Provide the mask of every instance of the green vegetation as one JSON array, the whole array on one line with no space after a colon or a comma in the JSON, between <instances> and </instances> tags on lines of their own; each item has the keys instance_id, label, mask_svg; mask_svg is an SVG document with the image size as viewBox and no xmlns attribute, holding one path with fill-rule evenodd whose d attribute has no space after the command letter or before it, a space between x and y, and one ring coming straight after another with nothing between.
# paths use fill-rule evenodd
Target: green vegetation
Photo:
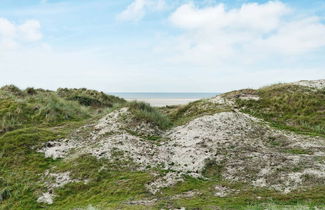
<instances>
[{"instance_id":1,"label":"green vegetation","mask_svg":"<svg viewBox=\"0 0 325 210\"><path fill-rule=\"evenodd\" d=\"M103 93L92 90L82 89L60 89L56 92L52 91L47 91L39 89L28 88L24 91L12 85L8 86L5 86L0 89L0 133L2 133L19 128L24 128L34 126L51 126L58 125L63 122L70 121L78 121L90 118L96 112L101 111L97 107L105 108L103 109L125 103L125 101L114 96L109 96ZM92 108L88 106L95 106L97 109Z\"/></svg>"},{"instance_id":2,"label":"green vegetation","mask_svg":"<svg viewBox=\"0 0 325 210\"><path fill-rule=\"evenodd\" d=\"M172 126L171 122L168 117L160 112L155 108L151 107L149 104L142 102L133 101L128 103L129 110L131 111L138 120L143 120L143 121L152 123L157 126L161 129L166 129Z\"/></svg>"},{"instance_id":3,"label":"green vegetation","mask_svg":"<svg viewBox=\"0 0 325 210\"><path fill-rule=\"evenodd\" d=\"M237 99L236 102L237 106L241 108L241 110L252 115L263 119L269 122L274 126L278 128L286 129L305 134L325 136L325 90L316 90L311 88L287 84L279 84L270 86L254 91L253 94L259 96L261 100L245 100Z\"/></svg>"},{"instance_id":4,"label":"green vegetation","mask_svg":"<svg viewBox=\"0 0 325 210\"><path fill-rule=\"evenodd\" d=\"M119 98L115 96L104 94L106 93L96 91L94 90L90 90L83 88L79 89L75 89L59 88L57 91L58 96L68 100L75 101L79 102L80 104L85 106L102 107L113 107L115 103L116 104L122 104L126 102L124 99Z\"/></svg>"},{"instance_id":5,"label":"green vegetation","mask_svg":"<svg viewBox=\"0 0 325 210\"><path fill-rule=\"evenodd\" d=\"M119 160L110 161L102 159L97 159L89 155L84 155L65 162L60 161L56 164L56 168L51 172L62 172L69 171L71 179L80 180L88 180L87 185L83 182L76 182L70 183L57 191L57 199L55 199L55 205L51 206L52 209L72 209L78 207L86 207L90 204L94 204L98 207L113 208L118 208L122 207L124 203L131 199L140 199L145 196L149 196L145 188L145 184L149 182L152 178L148 172L141 172L135 171L136 167L132 162ZM116 153L114 157L118 158L120 154Z\"/></svg>"},{"instance_id":6,"label":"green vegetation","mask_svg":"<svg viewBox=\"0 0 325 210\"><path fill-rule=\"evenodd\" d=\"M13 85L5 86L0 89L0 209L37 209L47 206L36 202L38 196L42 193L43 187L40 183L41 177L46 171L54 166L59 166L64 163L60 160L55 161L49 158L45 158L43 154L36 151L42 147L45 142L62 138L70 134L73 130L105 113L108 108L113 109L126 101L112 96L106 96L101 93L94 91L83 89L74 89L70 92L69 89L60 90L60 96L57 92L39 89L29 88L25 90L21 90ZM96 98L101 104L88 103L90 104L84 104L79 101L70 99L75 97L79 94L86 98ZM96 164L93 162L85 162L88 158L84 158L77 161L80 163L88 164L80 167L80 171L89 172L89 164ZM66 94L61 98L62 92ZM70 98L68 92L72 93ZM93 166L98 170L97 165Z\"/></svg>"},{"instance_id":7,"label":"green vegetation","mask_svg":"<svg viewBox=\"0 0 325 210\"><path fill-rule=\"evenodd\" d=\"M5 193L0 204L0 209L35 209L41 207L40 205L36 203L37 196L35 194L39 192L40 188L37 183L39 182L41 174L47 169L49 168L53 160L44 158L44 155L36 152L37 148L47 141L56 139L61 137L63 133L59 132L54 132L47 129L29 128L21 129L9 132L0 137L1 158L0 159L0 192Z\"/></svg>"},{"instance_id":8,"label":"green vegetation","mask_svg":"<svg viewBox=\"0 0 325 210\"><path fill-rule=\"evenodd\" d=\"M321 186L283 194L261 188L253 188L244 183L228 182L222 179L221 173L224 169L223 165L212 160L207 160L203 173L205 178L184 177L185 181L164 189L159 193L155 195L150 194L144 186L153 180L153 174L167 173L160 168L154 168L148 167L146 171L138 171L138 166L130 160L123 158L121 151L116 151L110 159L97 159L89 155L75 156L69 160L45 158L44 154L37 152L46 142L66 137L82 125L88 124L108 112L120 107L127 106L137 120L151 123L161 129L165 129L184 124L198 117L231 110L231 108L204 100L196 101L184 106L175 106L156 109L143 102L126 102L122 99L99 92L85 89L60 89L52 91L30 88L23 90L11 85L0 88L0 209L69 209L86 208L90 205L99 209L162 209L185 207L189 209L212 209L216 207L224 209L274 209L323 207L324 201L325 187ZM257 90L245 90L243 94L251 94L260 96L259 101L237 99L236 105L246 112L271 122L274 126L315 135L325 135L325 94L324 90L317 91L307 88L288 85L277 85ZM46 171L53 173L70 172L70 177L75 181L55 190L56 195L54 204L50 205L37 203L37 198L47 190L42 180ZM309 154L304 149L298 148L285 150L285 139L270 139L270 144L275 147L284 147L283 151L292 154ZM216 186L221 186L232 190L231 194L221 197L216 197ZM129 204L135 200L151 200L156 199L151 206ZM147 136L142 139L154 142L166 141L162 136ZM243 91L231 92L227 97L235 97ZM317 181L315 177L303 177L313 182ZM180 196L190 192L192 196ZM324 162L323 158L316 161Z\"/></svg>"},{"instance_id":9,"label":"green vegetation","mask_svg":"<svg viewBox=\"0 0 325 210\"><path fill-rule=\"evenodd\" d=\"M178 208L185 207L189 209L215 209L215 207L223 209L256 209L260 210L267 209L266 207L271 207L275 209L293 209L301 207L305 209L318 209L317 207L324 208L324 204L325 198L324 199L325 188L324 186L307 189L303 191L295 191L288 194L283 194L262 188L255 188L248 186L244 183L236 182L230 182L223 180L214 178L206 179L200 179L189 177L185 177L185 181L177 184L169 188L164 189L156 206L160 208ZM225 194L225 197L218 197L214 194L218 191L214 187L220 186L228 190L228 194ZM192 191L193 196L189 197L177 197L177 195L181 195Z\"/></svg>"},{"instance_id":10,"label":"green vegetation","mask_svg":"<svg viewBox=\"0 0 325 210\"><path fill-rule=\"evenodd\" d=\"M195 101L183 106L172 106L161 108L161 111L169 116L174 125L182 125L196 118L206 115L210 115L215 114L220 112L231 111L229 107L211 102L205 99L201 100Z\"/></svg>"}]
</instances>

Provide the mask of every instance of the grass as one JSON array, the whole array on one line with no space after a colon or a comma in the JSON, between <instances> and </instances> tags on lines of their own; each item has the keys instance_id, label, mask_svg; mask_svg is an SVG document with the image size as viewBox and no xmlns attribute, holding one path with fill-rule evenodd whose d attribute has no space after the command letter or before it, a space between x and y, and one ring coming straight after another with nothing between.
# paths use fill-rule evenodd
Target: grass
<instances>
[{"instance_id":1,"label":"grass","mask_svg":"<svg viewBox=\"0 0 325 210\"><path fill-rule=\"evenodd\" d=\"M60 160L55 161L49 158L45 158L43 154L36 151L46 142L64 137L77 128L95 118L106 113L106 110L112 109L125 101L124 100L113 97L103 95L103 93L98 93L102 104L98 107L85 105L76 100L70 100L60 96L57 92L38 89L29 88L22 90L12 85L0 88L0 209L38 209L46 206L35 201L42 191L43 187L39 181L43 173L54 166L59 165ZM84 165L79 172L83 171L88 172L90 162L83 162L87 166ZM82 92L85 97L89 94L96 95L94 91L90 91L83 89ZM67 88L65 97L68 97L69 90Z\"/></svg>"},{"instance_id":2,"label":"grass","mask_svg":"<svg viewBox=\"0 0 325 210\"><path fill-rule=\"evenodd\" d=\"M176 125L176 126L185 124L190 121L196 118L207 115L212 115L221 112L230 111L232 110L228 107L211 102L205 99L201 100L200 100L192 102L186 105L180 106L172 106L161 108L161 111L169 116L174 125Z\"/></svg>"},{"instance_id":3,"label":"grass","mask_svg":"<svg viewBox=\"0 0 325 210\"><path fill-rule=\"evenodd\" d=\"M130 161L121 159L112 161L101 159L97 159L89 155L84 155L68 161L63 161L57 162L56 167L52 172L62 172L69 171L71 178L79 180L89 180L87 184L80 182L71 183L57 190L56 191L57 197L54 205L51 205L51 209L71 209L79 207L86 207L90 204L97 207L108 208L117 208L121 206L130 199L139 199L149 195L144 185L152 180L152 176L147 172L140 172L135 170L136 166ZM118 158L120 154L116 153L113 158Z\"/></svg>"},{"instance_id":4,"label":"grass","mask_svg":"<svg viewBox=\"0 0 325 210\"><path fill-rule=\"evenodd\" d=\"M1 150L0 155L0 209L31 209L48 208L49 206L45 204L41 204L36 202L39 195L47 190L43 186L39 181L47 169L54 173L69 171L72 179L85 180L89 180L88 185L81 182L69 184L62 188L56 191L57 195L55 205L50 205L51 209L72 209L78 207L85 207L92 203L97 206L102 206L114 208L120 206L129 199L139 198L148 194L144 187L151 179L151 175L147 172L139 172L135 170L136 166L130 161L119 158L119 152L109 161L102 159L97 160L96 158L89 155L83 155L67 161L63 160L53 160L49 158L45 158L43 154L36 151L46 142L67 136L72 131L85 122L78 123L68 123L64 126L55 129L47 128L27 128L10 131L0 137L0 146Z\"/></svg>"},{"instance_id":5,"label":"grass","mask_svg":"<svg viewBox=\"0 0 325 210\"><path fill-rule=\"evenodd\" d=\"M79 105L77 102L67 101L59 97L55 93L49 92L51 93L41 93L36 95L19 97L11 95L0 99L0 114L1 118L0 123L0 133L2 133L19 128L29 127L42 124L45 125L56 125L66 121L76 121L85 119L90 117L90 110L87 108Z\"/></svg>"},{"instance_id":6,"label":"grass","mask_svg":"<svg viewBox=\"0 0 325 210\"><path fill-rule=\"evenodd\" d=\"M237 106L240 107L242 111L270 122L273 126L281 129L285 129L305 134L314 135L325 136L325 90L317 90L305 87L287 84L279 84L262 88L255 92L261 99L257 101L251 100L242 100L238 99L236 102Z\"/></svg>"},{"instance_id":7,"label":"grass","mask_svg":"<svg viewBox=\"0 0 325 210\"><path fill-rule=\"evenodd\" d=\"M188 209L259 209L268 209L265 207L271 207L275 209L293 209L301 207L306 207L306 209L312 209L325 208L324 201L325 203L325 197L323 196L325 192L325 187L323 186L313 188L302 191L297 191L287 194L283 194L262 188L255 188L248 186L244 183L234 182L228 182L224 180L212 178L210 179L198 179L190 177L185 177L185 181L177 184L169 188L164 189L156 207L161 208L178 208L185 207ZM235 190L241 190L236 193L225 197L218 197L214 195L216 185L226 187ZM173 196L190 191L197 192L196 196L188 198L180 198L174 199Z\"/></svg>"},{"instance_id":8,"label":"grass","mask_svg":"<svg viewBox=\"0 0 325 210\"><path fill-rule=\"evenodd\" d=\"M129 110L132 112L137 120L143 121L147 122L152 123L156 126L157 126L161 129L165 130L171 127L172 125L171 121L170 120L166 115L162 113L157 109L153 107L146 103L142 102L133 101L128 103Z\"/></svg>"},{"instance_id":9,"label":"grass","mask_svg":"<svg viewBox=\"0 0 325 210\"><path fill-rule=\"evenodd\" d=\"M103 93L92 90L82 89L60 89L56 92L39 89L27 88L26 90L22 90L12 85L9 86L5 86L0 89L0 134L9 131L20 128L24 128L39 125L48 126L52 126L69 121L78 121L90 118L99 113L109 108L113 108L126 102L124 100L114 96L110 96Z\"/></svg>"},{"instance_id":10,"label":"grass","mask_svg":"<svg viewBox=\"0 0 325 210\"><path fill-rule=\"evenodd\" d=\"M29 88L22 90L14 86L6 86L0 89L0 128L1 132L0 137L0 209L67 209L86 208L90 206L100 209L172 209L182 207L189 209L212 209L217 207L223 209L280 209L324 207L325 199L325 189L323 185L286 194L281 194L267 189L251 187L244 183L228 182L220 177L224 166L213 161L208 161L203 171L206 179L184 176L185 181L164 189L156 195L151 195L144 186L153 180L153 172L159 174L161 169L148 167L147 171L137 171L137 165L130 160L121 158L121 153L117 150L110 159L97 159L89 155L76 156L72 159L67 160L61 159L53 160L36 151L46 142L66 137L77 128L98 118L110 111L126 105L138 120L152 123L162 129L167 129L173 126L184 124L198 117L232 110L227 107L202 100L178 107L169 107L158 109L141 102L132 102L128 103L115 97L108 96L102 93L85 89L60 89L56 91ZM247 112L272 122L277 126L317 135L323 135L324 119L324 92L291 86L280 85L263 88L256 93L249 90L249 94L257 94L261 97L260 101L237 101L237 105ZM53 205L40 204L36 202L39 195L46 191L41 179L47 169L52 173L70 172L71 178L77 180L88 180L87 185L83 182L76 182L70 183L55 191L57 196ZM241 190L238 194L221 198L214 195L216 185L221 185L236 190ZM126 203L132 200L154 199L158 200L153 206L131 205ZM199 193L192 198L172 197L190 191ZM286 143L277 139L270 139L270 144L276 147L282 147ZM291 154L309 154L305 150L298 148L285 151ZM148 136L144 140L159 142L165 140L158 136ZM303 177L311 182L320 181L313 177Z\"/></svg>"},{"instance_id":11,"label":"grass","mask_svg":"<svg viewBox=\"0 0 325 210\"><path fill-rule=\"evenodd\" d=\"M87 89L83 88L77 89L59 88L57 91L58 96L71 101L75 101L82 105L86 106L99 107L113 107L115 103L116 104L122 104L126 102L124 99L114 96L105 94L105 93Z\"/></svg>"},{"instance_id":12,"label":"grass","mask_svg":"<svg viewBox=\"0 0 325 210\"><path fill-rule=\"evenodd\" d=\"M62 133L55 133L46 129L30 128L20 129L9 132L0 137L1 158L0 161L0 179L3 180L0 184L0 191L7 192L7 195L0 205L0 208L7 209L26 209L35 209L41 206L36 203L37 198L35 194L39 189L38 182L41 173L48 169L53 161L52 159L44 158L44 155L36 152L36 149L42 145L42 143L61 137Z\"/></svg>"}]
</instances>

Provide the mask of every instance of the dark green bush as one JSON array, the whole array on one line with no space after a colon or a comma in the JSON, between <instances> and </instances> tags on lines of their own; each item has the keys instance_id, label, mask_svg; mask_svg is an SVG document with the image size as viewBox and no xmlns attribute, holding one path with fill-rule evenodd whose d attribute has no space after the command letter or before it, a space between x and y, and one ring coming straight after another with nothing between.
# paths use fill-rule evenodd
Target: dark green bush
<instances>
[{"instance_id":1,"label":"dark green bush","mask_svg":"<svg viewBox=\"0 0 325 210\"><path fill-rule=\"evenodd\" d=\"M29 88L31 87L27 88L26 88L25 92L29 95L36 95L37 93L37 91L33 88Z\"/></svg>"}]
</instances>

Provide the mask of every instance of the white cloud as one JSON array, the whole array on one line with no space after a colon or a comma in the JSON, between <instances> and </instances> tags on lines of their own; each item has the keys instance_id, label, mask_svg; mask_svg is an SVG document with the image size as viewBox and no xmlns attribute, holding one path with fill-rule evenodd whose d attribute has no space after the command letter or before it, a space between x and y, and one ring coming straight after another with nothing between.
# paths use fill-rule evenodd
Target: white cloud
<instances>
[{"instance_id":1,"label":"white cloud","mask_svg":"<svg viewBox=\"0 0 325 210\"><path fill-rule=\"evenodd\" d=\"M39 22L35 20L28 20L23 24L19 26L18 25L18 29L21 35L21 38L27 41L37 41L41 39L42 38L42 34L40 31L40 27L41 27Z\"/></svg>"},{"instance_id":2,"label":"white cloud","mask_svg":"<svg viewBox=\"0 0 325 210\"><path fill-rule=\"evenodd\" d=\"M303 54L319 48L325 47L325 25L316 17L305 17L297 16L294 10L283 3L278 1L271 1L263 4L253 3L248 3L244 4L239 8L227 10L223 4L219 4L211 7L200 8L191 3L180 6L169 18L171 23L177 27L183 29L183 33L179 36L171 43L168 50L176 52L175 59L183 59L187 61L196 62L206 64L210 62L217 63L224 62L224 60L235 60L244 62L248 62L275 55L289 56Z\"/></svg>"},{"instance_id":3,"label":"white cloud","mask_svg":"<svg viewBox=\"0 0 325 210\"><path fill-rule=\"evenodd\" d=\"M308 52L325 46L325 25L320 22L318 18L313 17L307 18L290 22L283 23L282 27L279 27L276 33L271 36L265 39L260 39L256 41L255 45L257 47L272 51L275 53L280 52L286 54L294 54L292 55Z\"/></svg>"},{"instance_id":4,"label":"white cloud","mask_svg":"<svg viewBox=\"0 0 325 210\"><path fill-rule=\"evenodd\" d=\"M189 29L209 29L220 30L225 28L238 29L246 29L267 32L276 28L279 24L281 17L289 13L290 11L283 3L279 2L270 2L261 5L256 3L245 4L239 9L235 9L227 11L224 5L220 4L216 6L205 8L197 8L192 4L185 4L181 6L171 15L170 20L176 25L182 28Z\"/></svg>"},{"instance_id":5,"label":"white cloud","mask_svg":"<svg viewBox=\"0 0 325 210\"><path fill-rule=\"evenodd\" d=\"M40 31L40 26L41 28L39 21L35 20L28 20L26 21L22 24L16 24L4 18L0 18L0 50L12 49L16 48L25 43L35 42L41 40L42 38L42 34Z\"/></svg>"},{"instance_id":6,"label":"white cloud","mask_svg":"<svg viewBox=\"0 0 325 210\"><path fill-rule=\"evenodd\" d=\"M165 0L134 0L128 7L117 16L118 19L122 20L137 21L143 18L147 12L162 10L165 6Z\"/></svg>"}]
</instances>

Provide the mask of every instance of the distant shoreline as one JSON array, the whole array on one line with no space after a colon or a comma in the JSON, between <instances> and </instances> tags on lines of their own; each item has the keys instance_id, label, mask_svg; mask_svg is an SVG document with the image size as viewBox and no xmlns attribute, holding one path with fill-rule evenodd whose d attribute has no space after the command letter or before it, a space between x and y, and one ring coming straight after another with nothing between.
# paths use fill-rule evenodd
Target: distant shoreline
<instances>
[{"instance_id":1,"label":"distant shoreline","mask_svg":"<svg viewBox=\"0 0 325 210\"><path fill-rule=\"evenodd\" d=\"M182 105L198 100L200 100L200 98L140 98L136 99L132 98L131 100L130 98L125 100L130 101L142 101L148 103L152 106L157 107L169 106L176 105Z\"/></svg>"},{"instance_id":2,"label":"distant shoreline","mask_svg":"<svg viewBox=\"0 0 325 210\"><path fill-rule=\"evenodd\" d=\"M109 94L117 96L125 99L128 101L143 101L153 106L158 107L177 105L183 105L191 102L194 101L206 98L210 98L220 94L221 93L203 92L114 92L110 93L107 94Z\"/></svg>"},{"instance_id":3,"label":"distant shoreline","mask_svg":"<svg viewBox=\"0 0 325 210\"><path fill-rule=\"evenodd\" d=\"M116 96L121 97L125 99L193 99L210 98L220 94L221 93L213 92L108 92L107 94Z\"/></svg>"}]
</instances>

